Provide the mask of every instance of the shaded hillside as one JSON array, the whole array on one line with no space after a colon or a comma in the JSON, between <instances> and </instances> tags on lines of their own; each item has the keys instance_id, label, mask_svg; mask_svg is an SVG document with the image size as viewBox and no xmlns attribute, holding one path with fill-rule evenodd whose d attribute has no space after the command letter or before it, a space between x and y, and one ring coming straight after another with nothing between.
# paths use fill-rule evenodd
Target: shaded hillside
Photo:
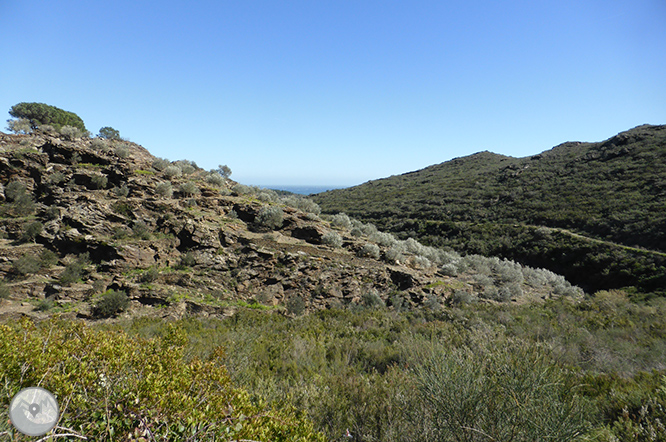
<instances>
[{"instance_id":1,"label":"shaded hillside","mask_svg":"<svg viewBox=\"0 0 666 442\"><path fill-rule=\"evenodd\" d=\"M134 143L85 138L72 141L39 133L31 135L0 135L0 235L0 293L7 301L0 300L0 312L39 315L56 311L90 319L114 316L124 311L132 315L150 314L165 317L181 317L189 314L227 316L242 308L276 310L291 315L322 308L370 305L404 309L426 305L434 308L452 302L465 302L481 298L503 301L581 294L561 277L547 271L523 268L512 262L476 257L466 258L425 247L415 241L400 242L370 227L343 217L325 221L318 217L319 208L310 201L293 196L279 196L274 192L240 185L185 160L172 162L154 157Z\"/></svg>"},{"instance_id":2,"label":"shaded hillside","mask_svg":"<svg viewBox=\"0 0 666 442\"><path fill-rule=\"evenodd\" d=\"M314 200L328 213L344 212L404 237L413 236L431 245L449 247L461 252L501 256L564 274L573 282L589 290L627 286L637 286L644 290L661 289L666 281L666 126L643 125L598 143L567 142L532 157L515 158L484 152L434 165L421 170L370 182L352 188L330 191L314 196Z\"/></svg>"}]
</instances>

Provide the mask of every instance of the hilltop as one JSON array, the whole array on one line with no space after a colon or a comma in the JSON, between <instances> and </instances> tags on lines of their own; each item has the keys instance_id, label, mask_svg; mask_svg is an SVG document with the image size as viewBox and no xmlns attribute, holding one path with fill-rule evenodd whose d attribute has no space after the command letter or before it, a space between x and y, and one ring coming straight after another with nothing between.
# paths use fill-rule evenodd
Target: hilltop
<instances>
[{"instance_id":1,"label":"hilltop","mask_svg":"<svg viewBox=\"0 0 666 442\"><path fill-rule=\"evenodd\" d=\"M512 262L478 257L462 258L458 255L428 248L413 240L401 242L369 225L343 217L320 219L318 206L305 199L241 185L186 160L172 162L152 156L145 148L131 142L84 138L68 139L37 131L29 135L0 135L0 212L0 273L3 277L1 311L10 314L47 315L55 311L90 320L122 314L179 318L189 314L225 317L242 308L274 310L290 315L331 307L387 305L398 310L429 306L435 309L448 303L481 299L513 301L581 294L561 277L545 271L524 268Z\"/></svg>"},{"instance_id":2,"label":"hilltop","mask_svg":"<svg viewBox=\"0 0 666 442\"><path fill-rule=\"evenodd\" d=\"M666 280L666 126L643 125L619 134L602 142L566 142L540 154L523 158L516 158L485 152L455 159L420 170L369 182L351 188L331 191L312 196L325 213L343 212L376 225L401 237L414 237L427 244L451 249L461 253L475 253L512 259L527 265L547 268L564 275L574 283L590 291L631 286L647 291L662 290Z\"/></svg>"}]
</instances>

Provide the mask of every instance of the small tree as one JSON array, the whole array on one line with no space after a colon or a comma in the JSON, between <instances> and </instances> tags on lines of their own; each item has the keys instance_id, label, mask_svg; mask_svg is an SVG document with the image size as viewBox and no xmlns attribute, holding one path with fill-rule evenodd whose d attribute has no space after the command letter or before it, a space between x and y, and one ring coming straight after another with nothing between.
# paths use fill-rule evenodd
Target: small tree
<instances>
[{"instance_id":1,"label":"small tree","mask_svg":"<svg viewBox=\"0 0 666 442\"><path fill-rule=\"evenodd\" d=\"M120 140L120 135L119 131L111 127L102 127L99 131L99 137L102 138L110 140Z\"/></svg>"},{"instance_id":2,"label":"small tree","mask_svg":"<svg viewBox=\"0 0 666 442\"><path fill-rule=\"evenodd\" d=\"M228 179L232 173L231 169L226 165L219 165L217 170L215 171L223 177Z\"/></svg>"}]
</instances>

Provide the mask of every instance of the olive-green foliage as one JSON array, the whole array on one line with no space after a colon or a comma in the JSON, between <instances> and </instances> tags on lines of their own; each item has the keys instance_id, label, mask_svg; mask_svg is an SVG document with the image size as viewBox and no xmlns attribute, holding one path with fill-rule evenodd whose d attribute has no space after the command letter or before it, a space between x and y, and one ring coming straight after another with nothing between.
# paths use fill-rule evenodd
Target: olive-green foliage
<instances>
[{"instance_id":1,"label":"olive-green foliage","mask_svg":"<svg viewBox=\"0 0 666 442\"><path fill-rule=\"evenodd\" d=\"M56 301L52 298L45 298L38 303L35 308L38 311L44 312L48 311L52 309L56 306Z\"/></svg>"},{"instance_id":2,"label":"olive-green foliage","mask_svg":"<svg viewBox=\"0 0 666 442\"><path fill-rule=\"evenodd\" d=\"M1 280L0 281L0 300L4 299L8 299L11 293L11 291L5 281Z\"/></svg>"},{"instance_id":3,"label":"olive-green foliage","mask_svg":"<svg viewBox=\"0 0 666 442\"><path fill-rule=\"evenodd\" d=\"M19 181L13 181L5 187L4 191L6 199L12 203L3 209L3 210L17 216L24 216L34 212L35 206L32 196L28 193L25 185Z\"/></svg>"},{"instance_id":4,"label":"olive-green foliage","mask_svg":"<svg viewBox=\"0 0 666 442\"><path fill-rule=\"evenodd\" d=\"M69 140L74 140L80 138L84 136L84 132L75 127L67 125L60 127L60 134Z\"/></svg>"},{"instance_id":5,"label":"olive-green foliage","mask_svg":"<svg viewBox=\"0 0 666 442\"><path fill-rule=\"evenodd\" d=\"M44 227L42 223L37 221L24 225L23 230L21 237L22 241L30 242L34 241L37 236L42 233Z\"/></svg>"},{"instance_id":6,"label":"olive-green foliage","mask_svg":"<svg viewBox=\"0 0 666 442\"><path fill-rule=\"evenodd\" d=\"M106 126L108 127L104 127L100 128L98 137L99 136L101 138L111 140L120 140L120 135L119 131L111 127Z\"/></svg>"},{"instance_id":7,"label":"olive-green foliage","mask_svg":"<svg viewBox=\"0 0 666 442\"><path fill-rule=\"evenodd\" d=\"M232 173L231 169L226 165L219 165L217 169L214 171L218 173L218 174L226 179L228 179Z\"/></svg>"},{"instance_id":8,"label":"olive-green foliage","mask_svg":"<svg viewBox=\"0 0 666 442\"><path fill-rule=\"evenodd\" d=\"M123 184L122 186L113 188L112 191L115 195L116 196L120 198L124 198L128 196L129 194L129 189L127 185Z\"/></svg>"},{"instance_id":9,"label":"olive-green foliage","mask_svg":"<svg viewBox=\"0 0 666 442\"><path fill-rule=\"evenodd\" d=\"M463 373L451 366L455 361L478 375L484 370L495 374L470 380L474 386L482 385L496 392L503 388L516 394L518 404L504 397L487 398L494 408L483 411L481 416L498 428L517 422L532 407L535 423L547 421L546 411L552 412L553 423L578 406L582 412L559 427L582 424L585 417L595 426L587 435L602 431L621 433L616 424L639 426L641 407L658 398L666 346L666 300L657 298L638 304L630 302L624 292L600 292L596 296L574 302L567 298L546 301L542 304L509 304L459 303L457 307L399 313L383 307L320 311L292 318L245 309L225 320L195 319L179 322L189 335L188 354L204 357L218 344L230 349L223 358L234 380L256 395L266 397L277 404L295 407L314 421L330 440L339 439L347 427L359 441L389 440L394 441L433 440L430 436L440 431L432 422L434 408L422 406L427 402L422 375L447 376L460 387L466 378ZM146 336L160 335L166 326L159 320L138 319L124 324L135 333ZM441 372L433 361L449 356L450 370ZM656 405L643 415L659 418ZM466 390L460 389L456 397L463 398ZM526 385L541 386L530 392ZM401 296L393 294L391 305Z\"/></svg>"},{"instance_id":10,"label":"olive-green foliage","mask_svg":"<svg viewBox=\"0 0 666 442\"><path fill-rule=\"evenodd\" d=\"M93 312L96 316L104 318L114 316L124 311L128 308L130 301L125 292L121 291L110 290L102 295L102 296L94 305Z\"/></svg>"},{"instance_id":11,"label":"olive-green foliage","mask_svg":"<svg viewBox=\"0 0 666 442\"><path fill-rule=\"evenodd\" d=\"M172 163L168 160L163 158L156 158L152 163L152 167L158 171L162 171Z\"/></svg>"},{"instance_id":12,"label":"olive-green foliage","mask_svg":"<svg viewBox=\"0 0 666 442\"><path fill-rule=\"evenodd\" d=\"M58 262L58 258L56 254L49 250L45 249L37 257L32 253L27 253L12 262L12 273L18 276L23 276L39 272L40 269L45 268L49 268Z\"/></svg>"},{"instance_id":13,"label":"olive-green foliage","mask_svg":"<svg viewBox=\"0 0 666 442\"><path fill-rule=\"evenodd\" d=\"M49 268L54 265L58 263L58 257L55 253L50 250L44 249L40 254L40 263L42 268Z\"/></svg>"},{"instance_id":14,"label":"olive-green foliage","mask_svg":"<svg viewBox=\"0 0 666 442\"><path fill-rule=\"evenodd\" d=\"M155 189L156 193L161 196L165 198L170 198L173 194L173 190L172 186L170 182L168 182L158 183Z\"/></svg>"},{"instance_id":15,"label":"olive-green foliage","mask_svg":"<svg viewBox=\"0 0 666 442\"><path fill-rule=\"evenodd\" d=\"M449 247L461 253L504 257L535 267L542 267L563 275L570 281L590 291L636 285L646 291L661 290L666 284L666 213L663 209L666 169L666 126L641 126L599 143L566 143L534 157L514 158L483 152L425 168L419 171L375 181L347 189L333 190L312 197L326 213L345 212L356 218L375 223L383 230L390 231L402 239L413 237L431 246Z\"/></svg>"},{"instance_id":16,"label":"olive-green foliage","mask_svg":"<svg viewBox=\"0 0 666 442\"><path fill-rule=\"evenodd\" d=\"M93 175L90 180L91 186L94 189L103 189L107 186L108 182L108 178L104 175Z\"/></svg>"},{"instance_id":17,"label":"olive-green foliage","mask_svg":"<svg viewBox=\"0 0 666 442\"><path fill-rule=\"evenodd\" d=\"M7 120L8 124L7 128L8 130L17 134L28 134L32 132L33 128L32 128L29 120L22 118L14 120Z\"/></svg>"},{"instance_id":18,"label":"olive-green foliage","mask_svg":"<svg viewBox=\"0 0 666 442\"><path fill-rule=\"evenodd\" d=\"M22 102L15 105L10 109L9 114L13 117L26 119L30 121L30 125L34 129L41 125L50 125L58 130L63 126L71 126L76 128L83 132L87 132L82 119L74 113L66 111L56 107L42 103L26 102Z\"/></svg>"},{"instance_id":19,"label":"olive-green foliage","mask_svg":"<svg viewBox=\"0 0 666 442\"><path fill-rule=\"evenodd\" d=\"M19 181L13 181L5 186L4 191L5 196L8 201L14 201L26 193L26 188L25 184L24 184Z\"/></svg>"},{"instance_id":20,"label":"olive-green foliage","mask_svg":"<svg viewBox=\"0 0 666 442\"><path fill-rule=\"evenodd\" d=\"M12 272L17 275L24 276L30 274L37 273L41 268L41 264L39 258L30 253L28 253L18 258L12 262Z\"/></svg>"},{"instance_id":21,"label":"olive-green foliage","mask_svg":"<svg viewBox=\"0 0 666 442\"><path fill-rule=\"evenodd\" d=\"M425 418L422 440L447 441L567 441L573 440L588 429L592 411L588 401L580 397L580 386L537 347L532 345L517 344L510 341L499 346L475 343L472 348L467 347L450 349L436 347L429 354L421 355L424 363L417 365L414 369L423 404L423 410L411 410L417 416Z\"/></svg>"},{"instance_id":22,"label":"olive-green foliage","mask_svg":"<svg viewBox=\"0 0 666 442\"><path fill-rule=\"evenodd\" d=\"M114 150L115 155L122 159L127 159L130 155L130 151L128 147L123 145L116 147Z\"/></svg>"},{"instance_id":23,"label":"olive-green foliage","mask_svg":"<svg viewBox=\"0 0 666 442\"><path fill-rule=\"evenodd\" d=\"M189 181L181 184L178 189L180 193L184 196L189 197L196 195L200 193L198 186L193 182Z\"/></svg>"},{"instance_id":24,"label":"olive-green foliage","mask_svg":"<svg viewBox=\"0 0 666 442\"><path fill-rule=\"evenodd\" d=\"M217 173L210 173L210 174L206 176L206 182L213 185L218 186L222 186L225 182L225 178L219 174Z\"/></svg>"},{"instance_id":25,"label":"olive-green foliage","mask_svg":"<svg viewBox=\"0 0 666 442\"><path fill-rule=\"evenodd\" d=\"M87 252L83 254L79 255L71 262L67 265L59 277L59 282L63 285L68 286L82 278L85 267L89 264L89 256Z\"/></svg>"},{"instance_id":26,"label":"olive-green foliage","mask_svg":"<svg viewBox=\"0 0 666 442\"><path fill-rule=\"evenodd\" d=\"M321 239L322 243L334 247L341 247L343 243L342 237L337 233L332 231L324 234Z\"/></svg>"},{"instance_id":27,"label":"olive-green foliage","mask_svg":"<svg viewBox=\"0 0 666 442\"><path fill-rule=\"evenodd\" d=\"M163 172L166 178L169 179L175 178L181 176L182 174L181 168L175 165L164 167Z\"/></svg>"},{"instance_id":28,"label":"olive-green foliage","mask_svg":"<svg viewBox=\"0 0 666 442\"><path fill-rule=\"evenodd\" d=\"M136 221L132 227L133 235L137 238L144 240L149 240L151 237L151 230L149 226L143 221Z\"/></svg>"},{"instance_id":29,"label":"olive-green foliage","mask_svg":"<svg viewBox=\"0 0 666 442\"><path fill-rule=\"evenodd\" d=\"M272 408L265 401L233 385L224 366L224 351L214 350L204 359L184 357L187 338L179 328L169 325L162 329L161 337L148 340L130 337L124 332L96 330L81 323L53 320L35 324L25 319L14 325L0 325L0 396L3 403L0 409L0 431L7 431L15 441L33 440L19 434L8 426L7 407L12 396L25 387L40 385L57 395L62 412L55 434L73 433L89 440L103 441L124 440L144 440L146 434L153 440L245 440L285 442L290 441L304 442L325 440L314 431L312 424L286 407Z\"/></svg>"},{"instance_id":30,"label":"olive-green foliage","mask_svg":"<svg viewBox=\"0 0 666 442\"><path fill-rule=\"evenodd\" d=\"M275 206L264 206L259 212L256 218L256 222L261 226L267 227L271 229L277 229L281 228L283 223L284 215L282 208Z\"/></svg>"},{"instance_id":31,"label":"olive-green foliage","mask_svg":"<svg viewBox=\"0 0 666 442\"><path fill-rule=\"evenodd\" d=\"M179 267L182 268L187 268L196 265L196 256L191 252L187 252L183 254L182 254L180 258Z\"/></svg>"}]
</instances>

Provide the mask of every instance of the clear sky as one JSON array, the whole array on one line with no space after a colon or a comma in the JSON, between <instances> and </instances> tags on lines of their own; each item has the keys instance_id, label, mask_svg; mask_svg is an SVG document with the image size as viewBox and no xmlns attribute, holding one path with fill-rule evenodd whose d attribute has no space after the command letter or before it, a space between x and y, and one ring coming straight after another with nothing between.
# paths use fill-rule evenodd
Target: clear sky
<instances>
[{"instance_id":1,"label":"clear sky","mask_svg":"<svg viewBox=\"0 0 666 442\"><path fill-rule=\"evenodd\" d=\"M57 0L0 0L0 113L21 101L43 102L77 113L95 135L102 126L111 126L160 157L194 160L207 170L226 163L233 171L232 178L246 184L302 184L351 185L413 170L483 150L514 156L532 155L565 141L599 141L641 124L666 124L666 2L662 0L462 0L458 1L382 0L241 0L233 1Z\"/></svg>"}]
</instances>

